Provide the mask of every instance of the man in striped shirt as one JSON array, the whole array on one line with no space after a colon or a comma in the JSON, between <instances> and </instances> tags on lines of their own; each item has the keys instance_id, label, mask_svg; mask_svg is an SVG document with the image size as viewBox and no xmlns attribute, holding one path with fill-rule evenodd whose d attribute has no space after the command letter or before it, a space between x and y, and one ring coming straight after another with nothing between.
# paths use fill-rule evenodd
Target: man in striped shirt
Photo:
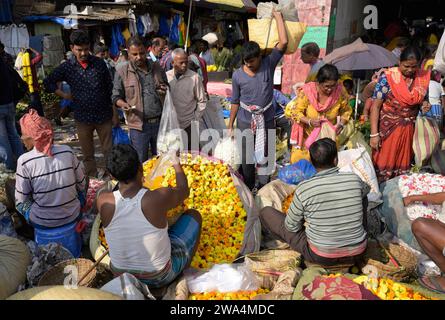
<instances>
[{"instance_id":1,"label":"man in striped shirt","mask_svg":"<svg viewBox=\"0 0 445 320\"><path fill-rule=\"evenodd\" d=\"M367 247L366 221L367 195L371 188L356 175L352 173L340 173L337 166L338 158L336 143L332 140L326 138L314 142L310 148L311 161L318 172L314 177L299 184L295 192L293 201L286 215L271 207L267 207L261 210L260 217L263 229L289 244L292 249L299 252L307 261L325 266L331 266L339 264L354 264L357 258L363 254Z\"/></svg>"},{"instance_id":2,"label":"man in striped shirt","mask_svg":"<svg viewBox=\"0 0 445 320\"><path fill-rule=\"evenodd\" d=\"M16 174L15 197L16 207L19 213L23 215L27 222L35 227L44 228L55 228L71 223L81 217L81 205L84 201L88 183L84 171L83 165L78 160L69 146L61 145L53 145L53 132L50 122L46 119L39 116L35 110L31 109L29 113L25 114L20 121L22 132L22 139L26 148L30 151L19 157Z\"/></svg>"}]
</instances>

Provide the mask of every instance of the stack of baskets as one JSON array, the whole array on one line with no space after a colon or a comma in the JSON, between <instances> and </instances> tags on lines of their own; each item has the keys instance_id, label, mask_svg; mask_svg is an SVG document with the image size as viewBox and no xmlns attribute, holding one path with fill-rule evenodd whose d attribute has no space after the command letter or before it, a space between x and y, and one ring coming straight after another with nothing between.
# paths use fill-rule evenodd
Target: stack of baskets
<instances>
[{"instance_id":1,"label":"stack of baskets","mask_svg":"<svg viewBox=\"0 0 445 320\"><path fill-rule=\"evenodd\" d=\"M47 14L55 12L56 6L55 1L54 3L45 1L40 2L34 2L31 12L38 14Z\"/></svg>"},{"instance_id":2,"label":"stack of baskets","mask_svg":"<svg viewBox=\"0 0 445 320\"><path fill-rule=\"evenodd\" d=\"M417 257L408 249L400 245L392 243L384 243L382 244L398 265L394 264L377 242L373 241L369 241L368 245L368 249L365 255L365 263L379 273L376 276L383 278L387 278L399 282L407 282L416 275Z\"/></svg>"},{"instance_id":3,"label":"stack of baskets","mask_svg":"<svg viewBox=\"0 0 445 320\"><path fill-rule=\"evenodd\" d=\"M63 261L57 264L43 275L38 282L38 286L49 286L64 285L65 279L69 279L66 277L71 277L72 281L77 281L81 280L84 275L89 271L94 264L91 260L81 258L77 259L72 259ZM97 270L95 267L86 277L81 283L77 283L77 286L88 287L93 287L97 274ZM66 269L66 267L73 267L77 269L77 275L70 269ZM76 283L69 283L69 285L76 285Z\"/></svg>"}]
</instances>

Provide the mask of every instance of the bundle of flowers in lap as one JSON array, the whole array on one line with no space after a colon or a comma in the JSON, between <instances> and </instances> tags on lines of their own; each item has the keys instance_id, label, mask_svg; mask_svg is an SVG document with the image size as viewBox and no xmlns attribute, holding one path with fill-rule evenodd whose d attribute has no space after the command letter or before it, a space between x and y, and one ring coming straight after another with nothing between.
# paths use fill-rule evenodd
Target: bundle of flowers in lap
<instances>
[{"instance_id":1,"label":"bundle of flowers in lap","mask_svg":"<svg viewBox=\"0 0 445 320\"><path fill-rule=\"evenodd\" d=\"M402 195L404 197L415 195L424 195L434 193L445 192L445 176L429 174L414 174L410 175L402 175L399 180L399 188ZM438 205L434 205L427 203L415 203L410 205L406 208L409 219L414 220L421 217L428 218L445 222L445 215L442 214L442 206Z\"/></svg>"}]
</instances>

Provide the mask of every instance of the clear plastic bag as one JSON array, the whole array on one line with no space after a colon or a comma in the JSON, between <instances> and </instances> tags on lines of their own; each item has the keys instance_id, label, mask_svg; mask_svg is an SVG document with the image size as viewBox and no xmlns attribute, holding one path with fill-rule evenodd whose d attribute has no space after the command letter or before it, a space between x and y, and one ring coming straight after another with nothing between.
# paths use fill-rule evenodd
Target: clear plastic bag
<instances>
[{"instance_id":1,"label":"clear plastic bag","mask_svg":"<svg viewBox=\"0 0 445 320\"><path fill-rule=\"evenodd\" d=\"M223 293L227 292L248 291L256 291L259 287L258 281L254 273L244 264L220 264L218 265L214 265L208 272L191 275L186 275L187 284L191 293L215 292L214 291Z\"/></svg>"},{"instance_id":2,"label":"clear plastic bag","mask_svg":"<svg viewBox=\"0 0 445 320\"><path fill-rule=\"evenodd\" d=\"M149 174L146 178L146 180L144 184L145 185L151 190L153 190L159 188L167 169L173 165L172 158L171 160L172 155L170 151L169 153L164 153L159 156L154 164L152 169Z\"/></svg>"},{"instance_id":3,"label":"clear plastic bag","mask_svg":"<svg viewBox=\"0 0 445 320\"><path fill-rule=\"evenodd\" d=\"M160 155L169 151L177 151L181 148L182 144L182 139L181 132L177 115L170 92L168 89L165 100L158 133L157 144L157 150Z\"/></svg>"},{"instance_id":4,"label":"clear plastic bag","mask_svg":"<svg viewBox=\"0 0 445 320\"><path fill-rule=\"evenodd\" d=\"M241 155L238 149L235 139L231 137L226 137L219 141L215 149L214 156L219 159L223 160L225 163L229 165L236 171L239 167L241 163Z\"/></svg>"}]
</instances>

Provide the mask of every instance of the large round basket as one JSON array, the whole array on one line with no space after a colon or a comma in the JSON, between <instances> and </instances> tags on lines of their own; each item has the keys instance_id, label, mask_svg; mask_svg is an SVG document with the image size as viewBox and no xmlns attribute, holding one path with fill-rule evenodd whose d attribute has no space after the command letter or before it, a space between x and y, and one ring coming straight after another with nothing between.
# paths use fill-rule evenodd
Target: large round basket
<instances>
[{"instance_id":1,"label":"large round basket","mask_svg":"<svg viewBox=\"0 0 445 320\"><path fill-rule=\"evenodd\" d=\"M47 286L64 285L64 282L67 277L71 277L72 281L68 283L75 285L74 281L79 281L84 275L94 264L91 260L87 259L80 258L78 259L72 259L63 261L57 264L45 273L40 279L37 286ZM80 284L76 284L79 286L88 287L92 287L97 274L97 270L95 267L88 275ZM77 274L76 276L72 269L66 269L66 267L75 267L77 270Z\"/></svg>"},{"instance_id":2,"label":"large round basket","mask_svg":"<svg viewBox=\"0 0 445 320\"><path fill-rule=\"evenodd\" d=\"M399 266L395 266L391 261L387 261L388 257L381 259L386 256L386 255L383 249L375 242L370 241L368 245L368 249L365 255L365 263L372 268L375 268L378 277L388 278L395 281L402 282L406 282L415 275L415 273L417 262L417 257L411 251L400 245L391 243L382 244L385 248L392 256L395 259ZM387 260L384 262L381 260Z\"/></svg>"},{"instance_id":3,"label":"large round basket","mask_svg":"<svg viewBox=\"0 0 445 320\"><path fill-rule=\"evenodd\" d=\"M56 6L56 4L55 3L47 2L35 2L33 6L32 11L38 14L46 14L55 12Z\"/></svg>"}]
</instances>

